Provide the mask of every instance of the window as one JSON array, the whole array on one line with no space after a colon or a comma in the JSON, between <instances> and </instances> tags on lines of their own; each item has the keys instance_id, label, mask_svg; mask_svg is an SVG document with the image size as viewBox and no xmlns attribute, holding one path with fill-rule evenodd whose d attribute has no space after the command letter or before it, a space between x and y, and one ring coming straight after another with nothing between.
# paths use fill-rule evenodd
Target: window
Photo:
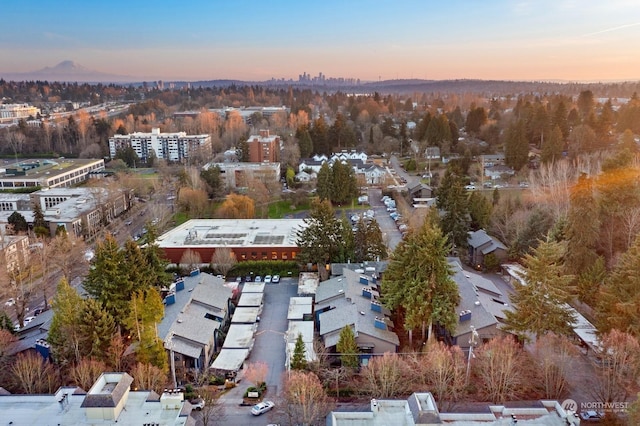
<instances>
[{"instance_id":1,"label":"window","mask_svg":"<svg viewBox=\"0 0 640 426\"><path fill-rule=\"evenodd\" d=\"M278 253L276 251L272 251L272 260L277 260L278 258Z\"/></svg>"}]
</instances>

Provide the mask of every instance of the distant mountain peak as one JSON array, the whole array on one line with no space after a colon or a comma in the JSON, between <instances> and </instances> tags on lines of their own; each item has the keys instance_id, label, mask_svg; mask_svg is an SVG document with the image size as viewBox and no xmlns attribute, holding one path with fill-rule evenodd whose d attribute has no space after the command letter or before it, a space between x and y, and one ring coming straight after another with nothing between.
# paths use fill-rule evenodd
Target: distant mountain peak
<instances>
[{"instance_id":1,"label":"distant mountain peak","mask_svg":"<svg viewBox=\"0 0 640 426\"><path fill-rule=\"evenodd\" d=\"M52 68L54 68L58 69L63 68L67 69L72 68L86 68L78 64L72 60L64 60Z\"/></svg>"}]
</instances>

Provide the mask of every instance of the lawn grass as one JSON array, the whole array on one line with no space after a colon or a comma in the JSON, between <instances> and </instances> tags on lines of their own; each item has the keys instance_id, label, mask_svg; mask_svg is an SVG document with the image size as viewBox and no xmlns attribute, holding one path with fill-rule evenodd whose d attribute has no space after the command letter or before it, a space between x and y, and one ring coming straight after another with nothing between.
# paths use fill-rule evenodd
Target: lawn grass
<instances>
[{"instance_id":1,"label":"lawn grass","mask_svg":"<svg viewBox=\"0 0 640 426\"><path fill-rule=\"evenodd\" d=\"M189 216L184 212L176 212L174 216L175 226L178 226L189 220Z\"/></svg>"},{"instance_id":2,"label":"lawn grass","mask_svg":"<svg viewBox=\"0 0 640 426\"><path fill-rule=\"evenodd\" d=\"M309 200L301 204L293 207L291 201L285 200L281 200L269 204L268 213L268 217L271 219L281 219L288 215L308 210L310 209L310 202Z\"/></svg>"}]
</instances>

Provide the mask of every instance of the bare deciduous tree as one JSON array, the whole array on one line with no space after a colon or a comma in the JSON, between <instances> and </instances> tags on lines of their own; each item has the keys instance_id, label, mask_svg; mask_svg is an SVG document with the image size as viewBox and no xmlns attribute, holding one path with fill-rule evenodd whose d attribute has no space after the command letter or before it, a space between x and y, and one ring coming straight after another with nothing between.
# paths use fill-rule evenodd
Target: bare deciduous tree
<instances>
[{"instance_id":1,"label":"bare deciduous tree","mask_svg":"<svg viewBox=\"0 0 640 426\"><path fill-rule=\"evenodd\" d=\"M220 248L216 248L214 253L211 259L211 265L214 270L223 275L226 276L227 274L233 267L237 262L235 255L231 249L226 247L222 247Z\"/></svg>"},{"instance_id":2,"label":"bare deciduous tree","mask_svg":"<svg viewBox=\"0 0 640 426\"><path fill-rule=\"evenodd\" d=\"M476 357L474 369L482 384L482 388L488 398L495 403L502 403L508 399L514 399L520 392L524 381L523 373L525 362L525 357L521 347L509 336L495 338L479 347L474 353Z\"/></svg>"},{"instance_id":3,"label":"bare deciduous tree","mask_svg":"<svg viewBox=\"0 0 640 426\"><path fill-rule=\"evenodd\" d=\"M183 270L183 272L188 273L193 270L198 268L202 264L202 260L200 254L188 248L183 254L180 259L180 264Z\"/></svg>"},{"instance_id":4,"label":"bare deciduous tree","mask_svg":"<svg viewBox=\"0 0 640 426\"><path fill-rule=\"evenodd\" d=\"M599 364L592 388L593 396L602 402L626 401L637 384L637 378L640 374L640 344L634 336L614 329L602 336L600 353L598 354Z\"/></svg>"},{"instance_id":5,"label":"bare deciduous tree","mask_svg":"<svg viewBox=\"0 0 640 426\"><path fill-rule=\"evenodd\" d=\"M39 354L30 352L18 355L10 370L12 377L20 391L26 394L49 393L54 392L57 387L58 383L55 372L50 363L44 361Z\"/></svg>"},{"instance_id":6,"label":"bare deciduous tree","mask_svg":"<svg viewBox=\"0 0 640 426\"><path fill-rule=\"evenodd\" d=\"M265 382L268 372L268 365L263 362L253 362L249 363L245 366L244 377L258 388L260 384Z\"/></svg>"},{"instance_id":7,"label":"bare deciduous tree","mask_svg":"<svg viewBox=\"0 0 640 426\"><path fill-rule=\"evenodd\" d=\"M431 390L437 400L439 405L444 409L450 408L462 395L466 386L466 361L464 355L458 346L450 347L441 342L430 342L426 349L425 353L413 358L412 361L417 380L420 384Z\"/></svg>"},{"instance_id":8,"label":"bare deciduous tree","mask_svg":"<svg viewBox=\"0 0 640 426\"><path fill-rule=\"evenodd\" d=\"M410 377L406 374L408 370L407 364L398 354L392 353L384 353L382 356L372 357L366 367L362 368L361 375L364 382L363 386L367 393L373 397L384 398L393 398L406 392L410 384Z\"/></svg>"},{"instance_id":9,"label":"bare deciduous tree","mask_svg":"<svg viewBox=\"0 0 640 426\"><path fill-rule=\"evenodd\" d=\"M204 426L207 426L217 424L223 424L226 419L225 406L219 400L219 394L211 389L206 387L198 389L199 394L199 398L202 398L205 404L197 416L202 422Z\"/></svg>"},{"instance_id":10,"label":"bare deciduous tree","mask_svg":"<svg viewBox=\"0 0 640 426\"><path fill-rule=\"evenodd\" d=\"M536 341L533 353L538 365L538 371L541 377L546 399L558 399L563 397L568 385L567 378L571 372L573 357L577 355L577 350L567 337L551 333L542 336Z\"/></svg>"},{"instance_id":11,"label":"bare deciduous tree","mask_svg":"<svg viewBox=\"0 0 640 426\"><path fill-rule=\"evenodd\" d=\"M161 393L164 388L166 387L168 380L167 374L159 368L151 364L137 363L135 367L131 370L131 374L134 379L135 384L139 389L148 390L153 390L158 393Z\"/></svg>"},{"instance_id":12,"label":"bare deciduous tree","mask_svg":"<svg viewBox=\"0 0 640 426\"><path fill-rule=\"evenodd\" d=\"M289 376L284 381L284 391L282 395L279 412L283 424L294 425L302 424L311 426L324 424L326 416L332 408L333 404L327 396L325 391L317 376L312 372L292 371Z\"/></svg>"},{"instance_id":13,"label":"bare deciduous tree","mask_svg":"<svg viewBox=\"0 0 640 426\"><path fill-rule=\"evenodd\" d=\"M98 377L107 370L105 363L101 361L90 358L82 358L78 363L72 366L69 373L75 384L85 390L89 390Z\"/></svg>"}]
</instances>

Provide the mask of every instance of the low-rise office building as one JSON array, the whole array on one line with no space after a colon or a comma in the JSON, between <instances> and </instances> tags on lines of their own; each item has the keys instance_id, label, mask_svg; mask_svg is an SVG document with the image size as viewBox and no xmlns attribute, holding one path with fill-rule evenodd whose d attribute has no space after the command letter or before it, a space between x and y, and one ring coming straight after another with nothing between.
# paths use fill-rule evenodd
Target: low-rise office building
<instances>
[{"instance_id":1,"label":"low-rise office building","mask_svg":"<svg viewBox=\"0 0 640 426\"><path fill-rule=\"evenodd\" d=\"M216 250L221 248L228 249L233 253L237 261L256 260L294 260L300 250L297 244L297 233L306 226L304 220L300 219L192 219L160 236L156 242L163 251L171 263L180 263L182 257L187 250L197 253L203 263L209 263Z\"/></svg>"},{"instance_id":2,"label":"low-rise office building","mask_svg":"<svg viewBox=\"0 0 640 426\"><path fill-rule=\"evenodd\" d=\"M205 170L217 166L220 170L220 175L225 187L229 190L240 188L245 188L250 186L252 181L259 181L268 186L279 186L280 174L280 163L276 162L266 163L248 163L230 162L228 163L210 163L204 166Z\"/></svg>"},{"instance_id":3,"label":"low-rise office building","mask_svg":"<svg viewBox=\"0 0 640 426\"><path fill-rule=\"evenodd\" d=\"M0 170L0 189L33 188L46 188L69 187L77 185L88 180L91 175L105 170L104 159L67 159L61 158L53 160L26 160L11 164L5 164Z\"/></svg>"}]
</instances>

